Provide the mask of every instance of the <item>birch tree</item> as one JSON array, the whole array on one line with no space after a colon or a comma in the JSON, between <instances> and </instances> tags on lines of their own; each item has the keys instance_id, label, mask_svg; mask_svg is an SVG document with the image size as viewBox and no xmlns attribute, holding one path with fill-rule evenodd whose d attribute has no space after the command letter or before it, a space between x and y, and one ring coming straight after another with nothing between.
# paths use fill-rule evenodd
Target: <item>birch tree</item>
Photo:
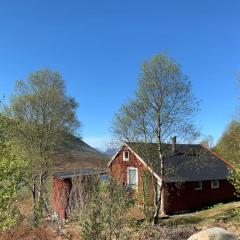
<instances>
[{"instance_id":1,"label":"birch tree","mask_svg":"<svg viewBox=\"0 0 240 240\"><path fill-rule=\"evenodd\" d=\"M54 154L67 139L68 134L73 133L79 125L75 112L77 105L74 99L66 95L64 81L58 72L47 70L42 70L32 73L26 81L16 81L16 89L11 99L10 105L6 110L8 117L12 119L12 137L22 148L25 152L30 166L30 177L27 179L30 190L31 189L34 208L34 217L35 223L41 217L44 209L49 211L48 203L47 184L47 179L54 160Z\"/></svg>"},{"instance_id":2,"label":"birch tree","mask_svg":"<svg viewBox=\"0 0 240 240\"><path fill-rule=\"evenodd\" d=\"M156 159L158 168L157 170L160 174L161 182L155 181L154 187L155 193L154 202L155 208L153 220L154 225L158 222L161 204L161 197L164 190L166 173L164 166L164 161L166 157L164 150L163 144L169 141L173 136L177 136L179 141L189 141L198 136L194 119L195 114L199 108L199 103L193 95L191 83L187 76L183 74L180 66L175 61L165 54L155 55L150 61L145 61L142 66L142 69L136 92L133 98L121 106L120 110L116 113L113 128L115 135L122 141L147 143L156 142L158 147L158 158Z\"/></svg>"}]
</instances>

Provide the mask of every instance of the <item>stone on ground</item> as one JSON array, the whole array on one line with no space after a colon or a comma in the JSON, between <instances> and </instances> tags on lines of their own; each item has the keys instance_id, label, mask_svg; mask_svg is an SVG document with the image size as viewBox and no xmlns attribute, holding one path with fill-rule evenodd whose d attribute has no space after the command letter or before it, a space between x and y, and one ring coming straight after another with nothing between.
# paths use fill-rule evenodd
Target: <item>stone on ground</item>
<instances>
[{"instance_id":1,"label":"stone on ground","mask_svg":"<svg viewBox=\"0 0 240 240\"><path fill-rule=\"evenodd\" d=\"M213 227L215 228L211 228L198 232L191 236L188 240L238 240L238 237L232 233L225 230L225 229L217 227Z\"/></svg>"}]
</instances>

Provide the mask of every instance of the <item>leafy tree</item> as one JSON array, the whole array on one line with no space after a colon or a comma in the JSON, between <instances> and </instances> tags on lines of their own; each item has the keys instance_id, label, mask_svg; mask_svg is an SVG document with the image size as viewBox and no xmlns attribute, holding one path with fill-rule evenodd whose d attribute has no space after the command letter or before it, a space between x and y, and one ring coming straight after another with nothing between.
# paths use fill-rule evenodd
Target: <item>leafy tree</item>
<instances>
[{"instance_id":1,"label":"leafy tree","mask_svg":"<svg viewBox=\"0 0 240 240\"><path fill-rule=\"evenodd\" d=\"M44 209L49 212L47 188L47 179L54 160L54 154L61 149L62 144L66 140L69 133L73 133L79 125L75 112L77 105L74 99L66 95L64 81L58 72L47 70L42 70L31 73L27 81L16 81L16 89L11 99L10 105L7 109L8 117L15 121L12 125L12 137L25 152L29 161L30 169L30 175L28 182L32 195L34 206L34 219L35 223L41 218Z\"/></svg>"},{"instance_id":2,"label":"leafy tree","mask_svg":"<svg viewBox=\"0 0 240 240\"><path fill-rule=\"evenodd\" d=\"M231 173L229 177L230 180L233 184L238 194L240 194L240 122L236 120L232 120L230 124L228 126L223 134L214 150L229 161L234 164L235 168L230 171Z\"/></svg>"},{"instance_id":3,"label":"leafy tree","mask_svg":"<svg viewBox=\"0 0 240 240\"><path fill-rule=\"evenodd\" d=\"M0 116L0 228L6 229L9 228L17 223L18 213L15 208L14 205L17 196L17 192L20 187L24 184L24 176L26 176L26 172L27 168L26 161L22 158L21 153L8 138L7 130L9 124L9 120L1 115Z\"/></svg>"},{"instance_id":4,"label":"leafy tree","mask_svg":"<svg viewBox=\"0 0 240 240\"><path fill-rule=\"evenodd\" d=\"M240 122L236 120L232 120L231 122L226 129L218 142L216 147L213 149L218 152L224 157L233 163L239 163L240 165Z\"/></svg>"},{"instance_id":5,"label":"leafy tree","mask_svg":"<svg viewBox=\"0 0 240 240\"><path fill-rule=\"evenodd\" d=\"M218 153L229 161L234 165L234 168L229 172L231 173L229 179L233 184L235 188L237 193L240 194L240 122L239 118L236 118L231 121L225 130L214 149ZM236 80L238 80L238 88L240 85L240 77Z\"/></svg>"},{"instance_id":6,"label":"leafy tree","mask_svg":"<svg viewBox=\"0 0 240 240\"><path fill-rule=\"evenodd\" d=\"M164 167L164 159L165 159L163 143L169 141L171 137L176 135L179 139L187 141L197 136L197 133L193 119L194 114L198 109L198 103L192 94L191 83L188 78L182 73L181 68L177 63L165 54L155 55L150 61L144 62L136 93L133 99L123 105L115 116L115 120L113 128L114 132L120 140L127 141L142 142L146 143L151 142L157 142L158 146L158 159L156 159L158 168L157 170L160 174L161 182L155 181L154 187L155 191L155 206L154 223L158 222L161 205L161 198L164 187L166 173Z\"/></svg>"}]
</instances>

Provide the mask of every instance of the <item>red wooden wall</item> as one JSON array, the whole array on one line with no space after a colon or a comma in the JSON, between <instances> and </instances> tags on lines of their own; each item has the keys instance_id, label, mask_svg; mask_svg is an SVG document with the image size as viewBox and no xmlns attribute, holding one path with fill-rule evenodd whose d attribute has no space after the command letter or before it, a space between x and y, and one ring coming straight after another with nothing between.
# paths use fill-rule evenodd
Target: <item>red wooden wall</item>
<instances>
[{"instance_id":1,"label":"red wooden wall","mask_svg":"<svg viewBox=\"0 0 240 240\"><path fill-rule=\"evenodd\" d=\"M53 180L52 196L51 200L51 204L54 212L58 214L62 220L67 218L67 210L69 199L70 192L72 187L72 183L70 178L62 179L54 177Z\"/></svg>"},{"instance_id":2,"label":"red wooden wall","mask_svg":"<svg viewBox=\"0 0 240 240\"><path fill-rule=\"evenodd\" d=\"M141 175L142 177L142 172L145 168L145 167L142 162L139 161L135 155L130 150L129 153L129 161L123 161L123 154L124 150L127 150L124 146L121 152L117 155L115 159L111 164L109 167L110 169L110 175L112 176L118 181L122 183L127 184L127 168L130 167L134 167L138 168L138 187L140 190L142 186Z\"/></svg>"},{"instance_id":3,"label":"red wooden wall","mask_svg":"<svg viewBox=\"0 0 240 240\"><path fill-rule=\"evenodd\" d=\"M219 188L215 189L211 189L211 181L202 181L202 190L195 190L194 182L188 182L184 183L177 187L175 183L168 184L167 200L165 204L166 212L169 213L187 211L189 211L212 205L218 203L231 201L236 199L234 188L232 184L226 180L219 180Z\"/></svg>"}]
</instances>

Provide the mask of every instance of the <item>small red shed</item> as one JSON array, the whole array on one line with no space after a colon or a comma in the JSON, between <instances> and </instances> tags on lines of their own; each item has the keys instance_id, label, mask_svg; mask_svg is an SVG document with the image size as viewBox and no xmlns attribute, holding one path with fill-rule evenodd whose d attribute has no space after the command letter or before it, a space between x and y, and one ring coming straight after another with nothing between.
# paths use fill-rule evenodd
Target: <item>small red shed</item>
<instances>
[{"instance_id":1,"label":"small red shed","mask_svg":"<svg viewBox=\"0 0 240 240\"><path fill-rule=\"evenodd\" d=\"M67 219L68 215L69 201L71 191L72 191L74 177L81 185L85 181L86 181L88 177L93 176L97 176L100 180L105 181L108 175L108 170L104 169L82 168L77 170L71 171L55 172L53 175L53 179L52 200L51 198L52 204L51 203L52 207L54 214L60 217L60 219Z\"/></svg>"},{"instance_id":2,"label":"small red shed","mask_svg":"<svg viewBox=\"0 0 240 240\"><path fill-rule=\"evenodd\" d=\"M79 138L73 135L69 135L62 144L55 155L55 164L52 175L53 179L52 183L51 201L51 205L54 213L62 219L66 219L69 207L69 198L74 190L74 183L79 181L81 183L82 180L87 178L92 175L97 175L101 178L106 177L108 171L107 164L109 160L109 157L102 153L96 150L87 144Z\"/></svg>"}]
</instances>

